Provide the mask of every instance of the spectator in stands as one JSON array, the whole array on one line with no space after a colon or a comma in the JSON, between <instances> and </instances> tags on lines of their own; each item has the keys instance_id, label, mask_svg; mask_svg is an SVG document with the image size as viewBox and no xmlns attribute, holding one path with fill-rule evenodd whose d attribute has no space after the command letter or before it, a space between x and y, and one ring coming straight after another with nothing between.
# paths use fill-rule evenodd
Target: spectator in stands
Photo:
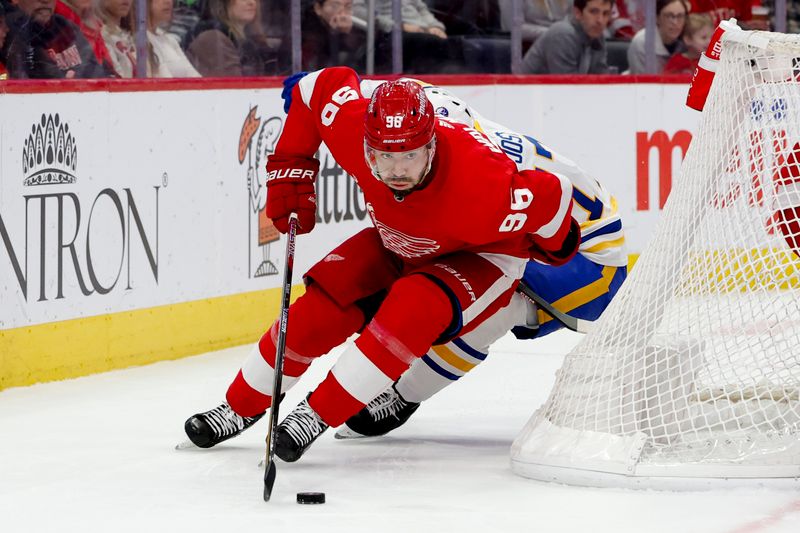
<instances>
[{"instance_id":1,"label":"spectator in stands","mask_svg":"<svg viewBox=\"0 0 800 533\"><path fill-rule=\"evenodd\" d=\"M738 23L742 28L752 30L770 30L769 10L773 5L775 0L691 0L691 13L704 13L709 15L715 27L722 20L736 18ZM787 18L791 21L793 13L798 11L798 1L786 0Z\"/></svg>"},{"instance_id":2,"label":"spectator in stands","mask_svg":"<svg viewBox=\"0 0 800 533\"><path fill-rule=\"evenodd\" d=\"M401 0L402 8L401 12L403 31L410 33L423 33L433 35L442 39L447 39L444 24L434 17L423 0ZM375 0L376 24L382 32L390 32L394 25L392 14L392 0ZM367 20L367 4L365 0L353 0L353 11L355 16L363 20Z\"/></svg>"},{"instance_id":3,"label":"spectator in stands","mask_svg":"<svg viewBox=\"0 0 800 533\"><path fill-rule=\"evenodd\" d=\"M168 27L164 28L166 32L174 36L184 49L187 47L189 38L193 35L193 31L201 19L201 8L204 0L175 0L173 7L173 16Z\"/></svg>"},{"instance_id":4,"label":"spectator in stands","mask_svg":"<svg viewBox=\"0 0 800 533\"><path fill-rule=\"evenodd\" d=\"M522 71L526 73L543 74L607 74L609 70L606 60L606 53L604 33L608 24L614 0L575 0L571 16L552 25L534 44L523 57Z\"/></svg>"},{"instance_id":5,"label":"spectator in stands","mask_svg":"<svg viewBox=\"0 0 800 533\"><path fill-rule=\"evenodd\" d=\"M0 58L6 59L9 47L13 37L17 30L23 25L28 23L28 16L18 8L16 4L17 0L0 0L0 7L5 13L5 24L8 30L4 45L0 46Z\"/></svg>"},{"instance_id":6,"label":"spectator in stands","mask_svg":"<svg viewBox=\"0 0 800 533\"><path fill-rule=\"evenodd\" d=\"M644 7L641 0L616 0L612 11L610 23L606 33L606 37L611 40L630 41L638 30L644 26Z\"/></svg>"},{"instance_id":7,"label":"spectator in stands","mask_svg":"<svg viewBox=\"0 0 800 533\"><path fill-rule=\"evenodd\" d=\"M694 13L705 13L709 15L715 27L721 20L725 20L734 17L740 21L749 20L751 17L751 7L754 0L691 0L690 11Z\"/></svg>"},{"instance_id":8,"label":"spectator in stands","mask_svg":"<svg viewBox=\"0 0 800 533\"><path fill-rule=\"evenodd\" d=\"M683 32L689 10L689 6L686 0L656 0L656 23L657 31L655 37L656 73L661 73L670 57L685 50L684 45L680 38ZM645 40L646 36L646 29L641 29L634 37L628 50L629 74L640 74L646 72L645 62L646 58Z\"/></svg>"},{"instance_id":9,"label":"spectator in stands","mask_svg":"<svg viewBox=\"0 0 800 533\"><path fill-rule=\"evenodd\" d=\"M788 0L786 2L786 29L787 33L800 33L800 2L796 1ZM775 15L775 6L776 0L761 0L761 6L767 9L766 17L767 19L767 26L769 26L769 21L774 19ZM753 18L756 18L756 6L753 6L752 10ZM761 13L757 16L764 17L764 13Z\"/></svg>"},{"instance_id":10,"label":"spectator in stands","mask_svg":"<svg viewBox=\"0 0 800 533\"><path fill-rule=\"evenodd\" d=\"M314 0L304 12L302 23L302 47L303 69L310 71L337 65L347 66L362 72L365 66L366 38L364 31L355 29L353 22L353 0Z\"/></svg>"},{"instance_id":11,"label":"spectator in stands","mask_svg":"<svg viewBox=\"0 0 800 533\"><path fill-rule=\"evenodd\" d=\"M5 20L5 11L2 4L0 2L0 80L4 80L8 78L7 70L5 64L5 56L2 52L8 32L8 27Z\"/></svg>"},{"instance_id":12,"label":"spectator in stands","mask_svg":"<svg viewBox=\"0 0 800 533\"><path fill-rule=\"evenodd\" d=\"M533 43L553 24L565 18L571 13L573 6L573 0L523 0L523 21L521 29L524 50ZM513 0L498 0L501 16L502 29L507 32L511 31L513 23Z\"/></svg>"},{"instance_id":13,"label":"spectator in stands","mask_svg":"<svg viewBox=\"0 0 800 533\"><path fill-rule=\"evenodd\" d=\"M17 0L17 4L25 19L14 33L8 50L7 67L11 78L32 78L43 79L66 78L99 78L113 75L98 62L91 45L76 25L55 13L55 0Z\"/></svg>"},{"instance_id":14,"label":"spectator in stands","mask_svg":"<svg viewBox=\"0 0 800 533\"><path fill-rule=\"evenodd\" d=\"M91 45L98 62L109 72L113 72L113 62L102 35L102 22L93 9L92 4L93 0L56 0L55 13L70 21L78 27Z\"/></svg>"},{"instance_id":15,"label":"spectator in stands","mask_svg":"<svg viewBox=\"0 0 800 533\"><path fill-rule=\"evenodd\" d=\"M706 50L713 34L715 27L710 17L706 14L701 14L689 13L682 38L686 51L674 54L667 62L663 71L666 74L693 74L697 66L702 53Z\"/></svg>"},{"instance_id":16,"label":"spectator in stands","mask_svg":"<svg viewBox=\"0 0 800 533\"><path fill-rule=\"evenodd\" d=\"M201 21L190 35L188 41L187 56L201 75L221 77L226 76L253 76L276 75L280 73L278 62L279 50L270 48L260 22L261 18L258 0L205 0Z\"/></svg>"},{"instance_id":17,"label":"spectator in stands","mask_svg":"<svg viewBox=\"0 0 800 533\"><path fill-rule=\"evenodd\" d=\"M110 55L114 69L121 78L135 78L137 65L135 41L133 36L135 25L132 6L132 0L99 0L97 6L98 14L103 21L102 30L102 36Z\"/></svg>"},{"instance_id":18,"label":"spectator in stands","mask_svg":"<svg viewBox=\"0 0 800 533\"><path fill-rule=\"evenodd\" d=\"M427 6L436 19L443 23L448 36L458 35L463 36L500 36L500 34L507 38L507 31L502 30L501 14L498 0L464 0L457 2L450 0L426 0Z\"/></svg>"},{"instance_id":19,"label":"spectator in stands","mask_svg":"<svg viewBox=\"0 0 800 533\"><path fill-rule=\"evenodd\" d=\"M200 77L200 75L188 59L174 36L167 34L163 28L168 26L172 18L173 0L147 0L148 8L148 76L156 78Z\"/></svg>"},{"instance_id":20,"label":"spectator in stands","mask_svg":"<svg viewBox=\"0 0 800 533\"><path fill-rule=\"evenodd\" d=\"M458 62L457 72L465 72L510 73L511 61L511 43L508 32L503 30L499 0L464 0L457 2L450 0L425 0L428 7L437 20L444 24L448 40L454 43L450 51ZM545 0L529 0L541 2Z\"/></svg>"},{"instance_id":21,"label":"spectator in stands","mask_svg":"<svg viewBox=\"0 0 800 533\"><path fill-rule=\"evenodd\" d=\"M436 19L430 11L423 0L401 0L402 6L401 15L402 19L404 72L411 73L432 73L451 72L461 69L460 65L463 61L461 39L449 39L443 23ZM377 37L376 55L384 59L377 61L387 65L391 52L391 32L394 25L392 14L392 0L375 0L375 15L376 25L381 34ZM362 20L367 20L367 0L353 0L353 15Z\"/></svg>"}]
</instances>

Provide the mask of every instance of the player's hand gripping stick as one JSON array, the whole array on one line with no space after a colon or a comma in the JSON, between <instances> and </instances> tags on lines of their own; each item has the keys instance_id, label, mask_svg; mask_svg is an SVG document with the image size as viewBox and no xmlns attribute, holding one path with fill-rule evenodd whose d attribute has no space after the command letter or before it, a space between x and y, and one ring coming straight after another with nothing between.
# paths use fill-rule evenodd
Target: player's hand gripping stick
<instances>
[{"instance_id":1,"label":"player's hand gripping stick","mask_svg":"<svg viewBox=\"0 0 800 533\"><path fill-rule=\"evenodd\" d=\"M277 230L284 234L288 233L289 217L291 213L295 213L298 221L297 234L309 233L314 227L316 219L316 197L315 186L316 178L319 167L319 161L313 158L293 157L286 157L273 154L268 158L267 169L267 192L266 214L273 222Z\"/></svg>"}]
</instances>

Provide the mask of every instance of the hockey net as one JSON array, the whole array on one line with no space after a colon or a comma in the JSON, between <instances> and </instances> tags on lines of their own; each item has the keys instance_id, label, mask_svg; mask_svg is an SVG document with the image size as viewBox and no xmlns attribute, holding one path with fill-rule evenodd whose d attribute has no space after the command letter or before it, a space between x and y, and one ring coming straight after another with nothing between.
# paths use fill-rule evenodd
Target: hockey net
<instances>
[{"instance_id":1,"label":"hockey net","mask_svg":"<svg viewBox=\"0 0 800 533\"><path fill-rule=\"evenodd\" d=\"M669 488L698 488L725 480L747 483L800 485L800 258L800 36L738 31L725 34L720 64L698 129L652 240L613 302L588 334L566 357L547 402L536 411L512 446L512 469L522 476L582 485Z\"/></svg>"}]
</instances>

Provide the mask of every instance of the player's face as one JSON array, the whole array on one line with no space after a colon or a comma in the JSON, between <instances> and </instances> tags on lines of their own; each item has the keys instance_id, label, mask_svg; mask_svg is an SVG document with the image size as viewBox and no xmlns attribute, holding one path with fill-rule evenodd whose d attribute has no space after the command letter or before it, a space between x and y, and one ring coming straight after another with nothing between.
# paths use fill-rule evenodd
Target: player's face
<instances>
[{"instance_id":1,"label":"player's face","mask_svg":"<svg viewBox=\"0 0 800 533\"><path fill-rule=\"evenodd\" d=\"M403 152L386 152L367 148L369 162L378 178L392 189L399 191L406 191L412 189L421 182L429 164L430 149L427 145L414 150Z\"/></svg>"}]
</instances>

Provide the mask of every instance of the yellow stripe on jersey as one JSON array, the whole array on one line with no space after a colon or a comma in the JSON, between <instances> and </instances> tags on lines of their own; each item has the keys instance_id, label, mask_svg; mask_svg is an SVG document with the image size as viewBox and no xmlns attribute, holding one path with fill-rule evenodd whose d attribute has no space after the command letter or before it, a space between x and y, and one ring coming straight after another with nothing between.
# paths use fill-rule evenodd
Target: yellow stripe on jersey
<instances>
[{"instance_id":1,"label":"yellow stripe on jersey","mask_svg":"<svg viewBox=\"0 0 800 533\"><path fill-rule=\"evenodd\" d=\"M571 293L552 303L555 308L563 312L569 312L593 300L608 291L613 278L617 271L617 267L605 266L601 273L601 278ZM538 309L537 313L540 325L554 319L539 309Z\"/></svg>"},{"instance_id":2,"label":"yellow stripe on jersey","mask_svg":"<svg viewBox=\"0 0 800 533\"><path fill-rule=\"evenodd\" d=\"M610 207L604 206L603 215L602 217L596 220L590 220L580 223L581 230L588 230L592 228L592 226L606 222L612 218L618 218L618 205L615 197L611 196L610 199Z\"/></svg>"},{"instance_id":3,"label":"yellow stripe on jersey","mask_svg":"<svg viewBox=\"0 0 800 533\"><path fill-rule=\"evenodd\" d=\"M587 249L580 250L581 252L586 253L596 253L603 250L610 248L619 247L623 245L625 241L624 237L619 238L619 239L602 242Z\"/></svg>"},{"instance_id":4,"label":"yellow stripe on jersey","mask_svg":"<svg viewBox=\"0 0 800 533\"><path fill-rule=\"evenodd\" d=\"M432 346L432 350L445 362L455 368L464 372L468 372L477 365L476 364L470 363L461 358L445 345Z\"/></svg>"}]
</instances>

